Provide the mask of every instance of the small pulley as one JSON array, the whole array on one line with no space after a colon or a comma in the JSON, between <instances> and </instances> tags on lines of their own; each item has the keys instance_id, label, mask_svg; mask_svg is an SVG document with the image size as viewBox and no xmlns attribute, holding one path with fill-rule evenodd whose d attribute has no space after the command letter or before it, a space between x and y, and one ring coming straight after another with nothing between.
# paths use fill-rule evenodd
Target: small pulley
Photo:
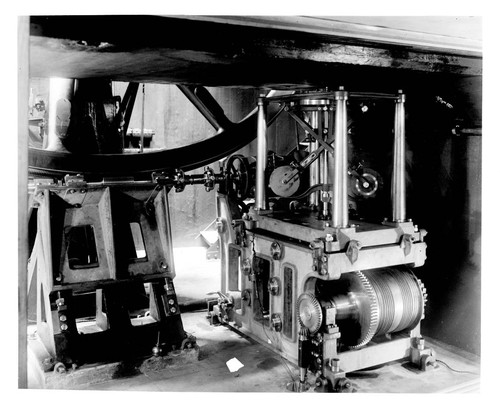
<instances>
[{"instance_id":1,"label":"small pulley","mask_svg":"<svg viewBox=\"0 0 500 408\"><path fill-rule=\"evenodd\" d=\"M377 193L383 186L383 180L379 173L369 168L362 168L355 170L349 170L350 179L349 180L349 196L352 198L371 198L375 197Z\"/></svg>"}]
</instances>

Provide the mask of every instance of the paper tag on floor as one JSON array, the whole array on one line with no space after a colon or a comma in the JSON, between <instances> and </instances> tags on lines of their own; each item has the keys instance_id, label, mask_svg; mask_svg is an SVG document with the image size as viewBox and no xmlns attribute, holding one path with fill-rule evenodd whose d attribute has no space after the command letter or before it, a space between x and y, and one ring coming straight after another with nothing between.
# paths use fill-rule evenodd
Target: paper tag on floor
<instances>
[{"instance_id":1,"label":"paper tag on floor","mask_svg":"<svg viewBox=\"0 0 500 408\"><path fill-rule=\"evenodd\" d=\"M226 362L226 364L230 372L235 372L242 368L244 365L236 358L232 358Z\"/></svg>"}]
</instances>

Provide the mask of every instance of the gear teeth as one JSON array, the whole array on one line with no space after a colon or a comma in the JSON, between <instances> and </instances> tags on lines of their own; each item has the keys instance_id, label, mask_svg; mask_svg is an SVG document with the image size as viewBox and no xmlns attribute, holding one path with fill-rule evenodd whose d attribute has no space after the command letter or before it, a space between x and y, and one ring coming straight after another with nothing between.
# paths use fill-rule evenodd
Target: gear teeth
<instances>
[{"instance_id":1,"label":"gear teeth","mask_svg":"<svg viewBox=\"0 0 500 408\"><path fill-rule=\"evenodd\" d=\"M380 315L379 314L379 309L376 295L374 290L371 284L364 274L360 271L355 271L362 284L366 294L370 297L370 326L368 331L364 338L357 344L349 347L352 349L357 349L362 347L369 343L375 334L379 324Z\"/></svg>"},{"instance_id":2,"label":"gear teeth","mask_svg":"<svg viewBox=\"0 0 500 408\"><path fill-rule=\"evenodd\" d=\"M420 279L417 279L417 281L421 290L423 303L422 314L421 320L425 318L425 307L427 303L427 298L428 296L427 291L423 283Z\"/></svg>"},{"instance_id":3,"label":"gear teeth","mask_svg":"<svg viewBox=\"0 0 500 408\"><path fill-rule=\"evenodd\" d=\"M323 315L320 304L314 295L308 292L301 294L297 300L296 307L296 311L301 328L305 328L309 330L310 334L314 334L320 329L323 319ZM300 304L304 301L308 302L313 309L311 316L313 320L311 324L307 326L303 323L300 317Z\"/></svg>"}]
</instances>

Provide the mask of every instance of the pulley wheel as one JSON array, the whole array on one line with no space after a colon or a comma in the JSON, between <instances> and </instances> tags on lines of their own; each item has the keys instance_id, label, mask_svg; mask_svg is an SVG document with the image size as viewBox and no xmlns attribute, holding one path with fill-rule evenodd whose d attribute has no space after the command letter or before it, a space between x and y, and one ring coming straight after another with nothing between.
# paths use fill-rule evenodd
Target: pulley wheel
<instances>
[{"instance_id":1,"label":"pulley wheel","mask_svg":"<svg viewBox=\"0 0 500 408\"><path fill-rule=\"evenodd\" d=\"M300 185L300 179L298 174L292 179L286 183L282 181L295 170L290 166L280 166L275 169L271 174L269 183L272 190L275 194L281 197L288 197L293 195L299 189Z\"/></svg>"},{"instance_id":2,"label":"pulley wheel","mask_svg":"<svg viewBox=\"0 0 500 408\"><path fill-rule=\"evenodd\" d=\"M240 200L244 200L250 196L252 184L252 181L250 165L248 159L241 155L234 155L229 157L226 163L227 187L227 191L229 196L235 197Z\"/></svg>"}]
</instances>

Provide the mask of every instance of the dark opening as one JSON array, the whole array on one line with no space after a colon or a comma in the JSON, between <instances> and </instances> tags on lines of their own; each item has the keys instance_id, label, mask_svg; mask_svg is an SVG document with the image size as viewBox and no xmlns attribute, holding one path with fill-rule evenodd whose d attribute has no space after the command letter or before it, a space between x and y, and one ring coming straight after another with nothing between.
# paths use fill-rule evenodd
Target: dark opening
<instances>
[{"instance_id":1,"label":"dark opening","mask_svg":"<svg viewBox=\"0 0 500 408\"><path fill-rule=\"evenodd\" d=\"M68 251L68 260L70 269L76 269L93 268L99 266L94 230L93 225L84 225L71 227L67 233Z\"/></svg>"},{"instance_id":2,"label":"dark opening","mask_svg":"<svg viewBox=\"0 0 500 408\"><path fill-rule=\"evenodd\" d=\"M289 338L293 338L293 315L294 309L293 294L294 276L294 272L292 268L288 267L284 267L283 278L283 334Z\"/></svg>"},{"instance_id":3,"label":"dark opening","mask_svg":"<svg viewBox=\"0 0 500 408\"><path fill-rule=\"evenodd\" d=\"M268 282L270 277L271 263L270 261L255 255L253 258L253 270L256 276L255 283L254 299L253 303L254 319L259 320L268 319L269 315L269 299Z\"/></svg>"}]
</instances>

